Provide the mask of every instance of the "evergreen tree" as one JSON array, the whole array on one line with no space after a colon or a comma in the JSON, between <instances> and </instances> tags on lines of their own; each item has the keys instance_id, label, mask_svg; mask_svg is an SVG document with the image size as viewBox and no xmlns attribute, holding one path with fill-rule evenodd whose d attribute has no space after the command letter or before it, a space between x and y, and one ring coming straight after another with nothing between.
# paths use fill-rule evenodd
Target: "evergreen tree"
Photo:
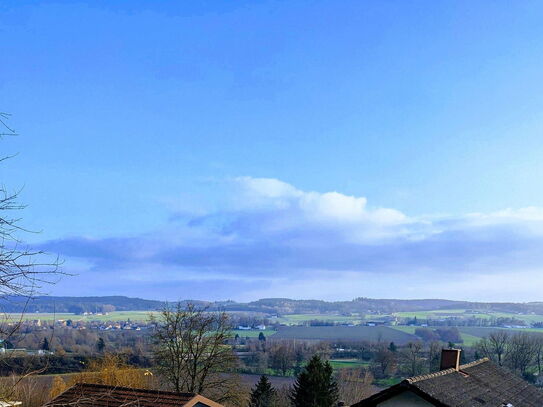
<instances>
[{"instance_id":1,"label":"evergreen tree","mask_svg":"<svg viewBox=\"0 0 543 407\"><path fill-rule=\"evenodd\" d=\"M266 338L263 332L260 332L259 335L258 339L261 341L265 341L266 339Z\"/></svg>"},{"instance_id":2,"label":"evergreen tree","mask_svg":"<svg viewBox=\"0 0 543 407\"><path fill-rule=\"evenodd\" d=\"M273 407L275 404L276 392L274 388L272 387L270 382L266 376L262 375L259 381L255 387L252 391L250 400L249 407Z\"/></svg>"},{"instance_id":3,"label":"evergreen tree","mask_svg":"<svg viewBox=\"0 0 543 407\"><path fill-rule=\"evenodd\" d=\"M103 339L103 338L100 337L97 342L96 345L96 349L97 347L98 352L103 352L103 351L105 348L105 343Z\"/></svg>"},{"instance_id":4,"label":"evergreen tree","mask_svg":"<svg viewBox=\"0 0 543 407\"><path fill-rule=\"evenodd\" d=\"M390 342L389 347L388 349L392 352L396 352L397 351L397 347L394 342Z\"/></svg>"},{"instance_id":5,"label":"evergreen tree","mask_svg":"<svg viewBox=\"0 0 543 407\"><path fill-rule=\"evenodd\" d=\"M318 355L314 355L310 360L303 370L298 376L291 393L290 397L293 407L336 407L338 399L338 387L333 375L333 369L328 361L322 361Z\"/></svg>"},{"instance_id":6,"label":"evergreen tree","mask_svg":"<svg viewBox=\"0 0 543 407\"><path fill-rule=\"evenodd\" d=\"M49 351L50 349L49 341L48 341L47 337L44 337L41 348L42 350Z\"/></svg>"}]
</instances>

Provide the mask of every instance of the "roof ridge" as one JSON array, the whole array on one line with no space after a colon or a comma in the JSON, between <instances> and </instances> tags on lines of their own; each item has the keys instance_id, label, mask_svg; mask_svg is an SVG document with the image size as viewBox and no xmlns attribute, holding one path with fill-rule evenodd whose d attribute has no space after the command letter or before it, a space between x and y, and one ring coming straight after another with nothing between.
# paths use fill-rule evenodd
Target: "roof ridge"
<instances>
[{"instance_id":1,"label":"roof ridge","mask_svg":"<svg viewBox=\"0 0 543 407\"><path fill-rule=\"evenodd\" d=\"M152 389L135 388L131 387L120 386L110 385L95 383L76 383L75 387L76 386L96 387L101 388L107 388L117 390L124 390L128 391L137 392L154 393L154 394L158 393L162 395L169 395L194 397L198 394L195 393L185 393L187 392L179 393L171 391L167 391Z\"/></svg>"},{"instance_id":2,"label":"roof ridge","mask_svg":"<svg viewBox=\"0 0 543 407\"><path fill-rule=\"evenodd\" d=\"M404 380L409 383L413 383L424 380L445 375L457 371L453 368L449 368L451 369L442 370L437 372L415 376L408 378Z\"/></svg>"},{"instance_id":3,"label":"roof ridge","mask_svg":"<svg viewBox=\"0 0 543 407\"><path fill-rule=\"evenodd\" d=\"M458 371L453 368L446 369L437 372L411 377L404 380L410 384L417 382L441 376L452 373ZM475 366L482 363L490 361L486 356L485 358L479 359L475 361L459 366L459 370Z\"/></svg>"},{"instance_id":4,"label":"roof ridge","mask_svg":"<svg viewBox=\"0 0 543 407\"><path fill-rule=\"evenodd\" d=\"M488 362L491 360L487 357L481 359L479 359L469 363L462 365L459 366L459 369L467 368L475 366L482 363Z\"/></svg>"}]
</instances>

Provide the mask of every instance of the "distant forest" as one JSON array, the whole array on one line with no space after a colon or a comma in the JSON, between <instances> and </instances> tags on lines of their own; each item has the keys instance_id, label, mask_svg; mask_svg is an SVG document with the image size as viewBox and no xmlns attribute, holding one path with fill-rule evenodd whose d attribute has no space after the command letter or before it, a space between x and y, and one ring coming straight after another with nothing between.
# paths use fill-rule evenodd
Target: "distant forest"
<instances>
[{"instance_id":1,"label":"distant forest","mask_svg":"<svg viewBox=\"0 0 543 407\"><path fill-rule=\"evenodd\" d=\"M422 311L426 310L469 309L483 312L487 311L543 314L543 302L523 303L487 303L432 299L409 300L359 298L349 301L297 300L282 298L270 298L244 303L229 301L222 301L212 302L185 300L208 306L211 310L218 309L230 311L262 313L268 315L324 313L335 313L347 315L354 313L373 314L385 314L397 312ZM12 297L4 299L0 305L2 312L13 313L25 312L30 313L40 312L45 313L68 313L130 311L151 311L161 309L166 303L161 301L119 296L72 297L39 296L29 300L24 297Z\"/></svg>"}]
</instances>

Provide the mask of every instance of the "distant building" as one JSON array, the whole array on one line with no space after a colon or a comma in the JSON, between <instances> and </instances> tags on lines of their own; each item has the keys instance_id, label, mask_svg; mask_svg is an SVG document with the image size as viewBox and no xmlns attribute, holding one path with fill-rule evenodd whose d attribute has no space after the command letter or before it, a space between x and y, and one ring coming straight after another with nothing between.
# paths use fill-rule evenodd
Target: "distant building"
<instances>
[{"instance_id":1,"label":"distant building","mask_svg":"<svg viewBox=\"0 0 543 407\"><path fill-rule=\"evenodd\" d=\"M367 321L366 324L366 326L374 327L377 326L381 326L385 325L385 322L383 321Z\"/></svg>"},{"instance_id":2,"label":"distant building","mask_svg":"<svg viewBox=\"0 0 543 407\"><path fill-rule=\"evenodd\" d=\"M442 350L441 371L435 373L409 378L399 383L355 404L350 407L435 407L539 407L543 406L543 392L514 374L499 367L486 358L463 365L459 365L460 355L460 350L452 349Z\"/></svg>"},{"instance_id":3,"label":"distant building","mask_svg":"<svg viewBox=\"0 0 543 407\"><path fill-rule=\"evenodd\" d=\"M69 407L80 406L89 407L93 406L116 407L136 406L139 407L176 406L183 407L224 407L224 406L200 395L189 393L180 393L112 386L93 384L76 384L49 402L43 407Z\"/></svg>"},{"instance_id":4,"label":"distant building","mask_svg":"<svg viewBox=\"0 0 543 407\"><path fill-rule=\"evenodd\" d=\"M43 349L37 350L29 350L25 348L18 348L8 349L2 345L0 348L0 355L9 355L12 357L20 356L18 357L27 356L41 356L54 355L54 351L42 350Z\"/></svg>"}]
</instances>

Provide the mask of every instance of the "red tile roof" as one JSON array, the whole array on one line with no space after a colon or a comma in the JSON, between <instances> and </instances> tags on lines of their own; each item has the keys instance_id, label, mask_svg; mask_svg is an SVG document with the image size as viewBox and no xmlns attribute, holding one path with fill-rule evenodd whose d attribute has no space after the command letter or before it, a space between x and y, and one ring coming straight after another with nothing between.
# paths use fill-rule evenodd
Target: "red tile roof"
<instances>
[{"instance_id":1,"label":"red tile roof","mask_svg":"<svg viewBox=\"0 0 543 407\"><path fill-rule=\"evenodd\" d=\"M48 407L65 407L86 406L109 407L155 407L159 406L166 407L189 407L194 405L199 402L210 407L222 407L221 405L199 395L188 393L178 393L154 390L140 389L93 384L76 384L54 399L45 405Z\"/></svg>"}]
</instances>

